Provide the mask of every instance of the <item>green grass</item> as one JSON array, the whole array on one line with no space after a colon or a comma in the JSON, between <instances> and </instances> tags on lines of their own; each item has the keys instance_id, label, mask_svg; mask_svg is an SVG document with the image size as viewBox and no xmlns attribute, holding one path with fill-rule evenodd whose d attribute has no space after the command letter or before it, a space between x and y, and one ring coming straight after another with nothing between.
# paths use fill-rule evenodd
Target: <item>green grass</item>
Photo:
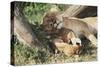
<instances>
[{"instance_id":1,"label":"green grass","mask_svg":"<svg viewBox=\"0 0 100 67\"><path fill-rule=\"evenodd\" d=\"M81 62L96 61L97 59L97 55L96 48L89 47L89 49L92 49L88 51L90 52L86 52L86 53L79 56L78 58L74 57L68 57L63 54L61 54L59 53L55 58L54 54L49 54L51 53L41 50L40 50L37 48L31 48L31 49L28 47L24 45L20 44L14 44L14 51L15 65L24 65L39 64L45 64L60 63L67 63L71 62L69 63L76 62Z\"/></svg>"}]
</instances>

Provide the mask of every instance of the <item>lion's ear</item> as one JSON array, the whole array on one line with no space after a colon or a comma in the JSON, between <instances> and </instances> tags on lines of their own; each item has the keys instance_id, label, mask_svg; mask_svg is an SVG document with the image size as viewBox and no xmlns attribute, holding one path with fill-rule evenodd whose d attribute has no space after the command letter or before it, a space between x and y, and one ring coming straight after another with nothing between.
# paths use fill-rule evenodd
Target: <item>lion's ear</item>
<instances>
[{"instance_id":1,"label":"lion's ear","mask_svg":"<svg viewBox=\"0 0 100 67\"><path fill-rule=\"evenodd\" d=\"M75 38L76 37L74 33L74 31L73 33L72 31L68 33L68 38Z\"/></svg>"}]
</instances>

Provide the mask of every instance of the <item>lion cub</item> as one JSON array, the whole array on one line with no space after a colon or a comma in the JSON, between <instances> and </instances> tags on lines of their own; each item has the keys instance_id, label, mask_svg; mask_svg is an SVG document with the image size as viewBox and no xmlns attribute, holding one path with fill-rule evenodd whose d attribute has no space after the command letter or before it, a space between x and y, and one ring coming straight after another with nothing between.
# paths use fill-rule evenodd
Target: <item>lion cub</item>
<instances>
[{"instance_id":1,"label":"lion cub","mask_svg":"<svg viewBox=\"0 0 100 67\"><path fill-rule=\"evenodd\" d=\"M73 46L72 44L69 44L62 41L64 40L58 39L54 39L54 41L53 42L57 49L55 52L58 50L61 52L63 52L65 55L70 56L75 55L79 55L80 49L82 45L81 44L81 40L77 38L73 38L72 41L74 41L74 42Z\"/></svg>"}]
</instances>

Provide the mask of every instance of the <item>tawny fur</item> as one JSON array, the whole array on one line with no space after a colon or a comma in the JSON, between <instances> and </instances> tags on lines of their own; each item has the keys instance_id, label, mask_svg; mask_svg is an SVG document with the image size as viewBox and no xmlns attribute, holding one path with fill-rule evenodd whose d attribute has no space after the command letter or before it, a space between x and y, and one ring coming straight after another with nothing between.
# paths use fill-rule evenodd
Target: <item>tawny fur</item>
<instances>
[{"instance_id":1,"label":"tawny fur","mask_svg":"<svg viewBox=\"0 0 100 67\"><path fill-rule=\"evenodd\" d=\"M79 55L79 50L80 52L81 45L76 45L78 44L73 45L71 44L65 43L60 39L55 39L54 42L54 44L61 53L62 51L65 55L70 56L75 55Z\"/></svg>"},{"instance_id":2,"label":"tawny fur","mask_svg":"<svg viewBox=\"0 0 100 67\"><path fill-rule=\"evenodd\" d=\"M59 38L63 40L63 42L70 43L72 38L76 38L76 35L72 30L64 28L62 28L58 30L56 36L57 34L56 38Z\"/></svg>"},{"instance_id":3,"label":"tawny fur","mask_svg":"<svg viewBox=\"0 0 100 67\"><path fill-rule=\"evenodd\" d=\"M67 17L63 17L63 26L64 28L68 28L72 30L76 33L78 37L84 36L92 42L92 44L96 45L97 44L96 41L97 41L95 36L93 35L95 34L92 34L90 29L89 28L88 24L80 20L74 19L68 19ZM91 38L89 37L92 36ZM91 39L92 38L94 39Z\"/></svg>"}]
</instances>

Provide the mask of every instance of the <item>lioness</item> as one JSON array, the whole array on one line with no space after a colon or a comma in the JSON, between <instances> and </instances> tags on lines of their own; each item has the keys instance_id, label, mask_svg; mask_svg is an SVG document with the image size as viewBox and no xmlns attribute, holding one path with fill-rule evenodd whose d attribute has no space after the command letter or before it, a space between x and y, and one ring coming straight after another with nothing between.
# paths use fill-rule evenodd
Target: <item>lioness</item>
<instances>
[{"instance_id":1,"label":"lioness","mask_svg":"<svg viewBox=\"0 0 100 67\"><path fill-rule=\"evenodd\" d=\"M92 35L90 28L89 30L88 24L80 20L68 18L69 17L62 17L62 20L60 20L56 17L58 16L52 12L50 13L48 13L44 16L43 21L42 28L48 33L56 32L54 31L57 29L61 29L62 27L65 28L70 29L76 33L74 34L78 35L76 36L80 38L84 36L91 41L92 44L96 45L96 41L97 41L95 36L94 35L93 33Z\"/></svg>"}]
</instances>

